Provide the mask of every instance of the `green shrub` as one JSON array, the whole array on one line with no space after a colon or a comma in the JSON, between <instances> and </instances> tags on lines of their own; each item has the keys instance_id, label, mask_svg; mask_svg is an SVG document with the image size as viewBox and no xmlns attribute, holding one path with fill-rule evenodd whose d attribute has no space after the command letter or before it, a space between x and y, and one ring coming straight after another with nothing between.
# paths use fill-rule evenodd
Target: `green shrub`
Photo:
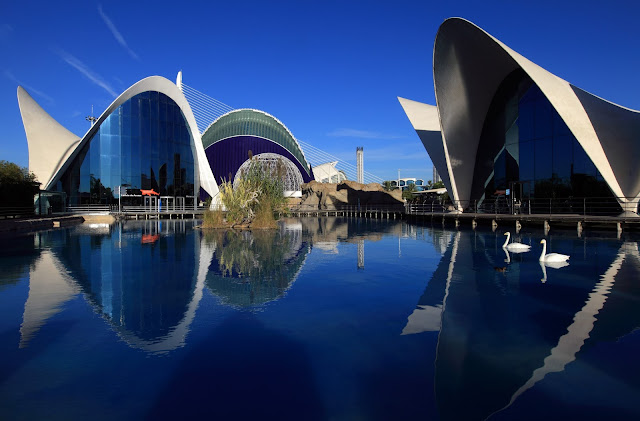
<instances>
[{"instance_id":1,"label":"green shrub","mask_svg":"<svg viewBox=\"0 0 640 421\"><path fill-rule=\"evenodd\" d=\"M283 209L286 202L284 195L284 185L282 179L284 171L284 167L280 162L273 168L250 156L251 162L247 170L243 173L235 186L229 181L224 181L220 187L220 195L222 203L226 210L226 221L229 226L242 225L250 225L257 228L275 228L274 211Z\"/></svg>"}]
</instances>

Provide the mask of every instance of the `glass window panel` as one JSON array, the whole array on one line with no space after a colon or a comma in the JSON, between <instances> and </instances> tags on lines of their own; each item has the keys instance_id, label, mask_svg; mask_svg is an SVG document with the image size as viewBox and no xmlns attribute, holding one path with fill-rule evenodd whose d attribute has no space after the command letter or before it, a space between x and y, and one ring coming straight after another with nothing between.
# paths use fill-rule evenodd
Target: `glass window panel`
<instances>
[{"instance_id":1,"label":"glass window panel","mask_svg":"<svg viewBox=\"0 0 640 421\"><path fill-rule=\"evenodd\" d=\"M157 142L160 138L159 131L159 125L157 120L152 120L150 123L150 136L153 140Z\"/></svg>"},{"instance_id":2,"label":"glass window panel","mask_svg":"<svg viewBox=\"0 0 640 421\"><path fill-rule=\"evenodd\" d=\"M544 139L540 139L534 142L535 146L535 177L536 181L539 181L551 179L552 173L552 143L550 138L546 138Z\"/></svg>"},{"instance_id":3,"label":"glass window panel","mask_svg":"<svg viewBox=\"0 0 640 421\"><path fill-rule=\"evenodd\" d=\"M131 136L132 132L131 121L131 117L132 116L124 114L122 120L122 135L126 135Z\"/></svg>"},{"instance_id":4,"label":"glass window panel","mask_svg":"<svg viewBox=\"0 0 640 421\"><path fill-rule=\"evenodd\" d=\"M519 166L520 180L524 181L527 180L534 180L534 168L535 158L534 141L529 141L520 143L519 148L520 158L519 162Z\"/></svg>"},{"instance_id":5,"label":"glass window panel","mask_svg":"<svg viewBox=\"0 0 640 421\"><path fill-rule=\"evenodd\" d=\"M133 119L137 119L140 114L140 104L141 100L137 97L133 97L132 99L128 101L131 105L131 116Z\"/></svg>"},{"instance_id":6,"label":"glass window panel","mask_svg":"<svg viewBox=\"0 0 640 421\"><path fill-rule=\"evenodd\" d=\"M90 158L90 173L95 175L100 173L100 152L99 135L95 135L92 139L90 143L90 152L89 150Z\"/></svg>"},{"instance_id":7,"label":"glass window panel","mask_svg":"<svg viewBox=\"0 0 640 421\"><path fill-rule=\"evenodd\" d=\"M534 131L536 139L545 138L552 136L553 132L553 119L551 105L545 100L540 100L535 102L535 124Z\"/></svg>"},{"instance_id":8,"label":"glass window panel","mask_svg":"<svg viewBox=\"0 0 640 421\"><path fill-rule=\"evenodd\" d=\"M553 141L553 173L556 178L569 178L571 174L571 166L573 151L572 137L568 136L556 136Z\"/></svg>"}]
</instances>

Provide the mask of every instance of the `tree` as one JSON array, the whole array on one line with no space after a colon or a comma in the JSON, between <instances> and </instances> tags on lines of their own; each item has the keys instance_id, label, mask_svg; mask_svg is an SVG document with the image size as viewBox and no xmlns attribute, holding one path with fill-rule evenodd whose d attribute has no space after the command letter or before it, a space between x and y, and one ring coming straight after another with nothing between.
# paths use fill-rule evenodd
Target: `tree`
<instances>
[{"instance_id":1,"label":"tree","mask_svg":"<svg viewBox=\"0 0 640 421\"><path fill-rule=\"evenodd\" d=\"M428 180L426 186L428 190L440 188L444 188L445 187L443 182L441 181L435 182L435 184L432 180Z\"/></svg>"},{"instance_id":2,"label":"tree","mask_svg":"<svg viewBox=\"0 0 640 421\"><path fill-rule=\"evenodd\" d=\"M0 160L0 184L4 185L7 184L21 184L25 183L29 185L37 181L34 173L29 172L27 168L23 167L19 167L17 164L3 160Z\"/></svg>"},{"instance_id":3,"label":"tree","mask_svg":"<svg viewBox=\"0 0 640 421\"><path fill-rule=\"evenodd\" d=\"M386 180L388 181L383 181L382 185L385 191L391 191L397 189L395 188L397 187L393 186L392 181Z\"/></svg>"},{"instance_id":4,"label":"tree","mask_svg":"<svg viewBox=\"0 0 640 421\"><path fill-rule=\"evenodd\" d=\"M417 191L417 187L413 184L408 184L403 191L402 194L403 199L410 200L412 200L415 196L415 192Z\"/></svg>"},{"instance_id":5,"label":"tree","mask_svg":"<svg viewBox=\"0 0 640 421\"><path fill-rule=\"evenodd\" d=\"M23 214L28 210L27 214L33 213L34 203L34 196L39 190L40 183L37 182L35 175L26 168L18 166L17 164L2 160L0 162L0 197L2 197L2 207L11 208L5 210L5 213L10 212L15 212L14 215Z\"/></svg>"}]
</instances>

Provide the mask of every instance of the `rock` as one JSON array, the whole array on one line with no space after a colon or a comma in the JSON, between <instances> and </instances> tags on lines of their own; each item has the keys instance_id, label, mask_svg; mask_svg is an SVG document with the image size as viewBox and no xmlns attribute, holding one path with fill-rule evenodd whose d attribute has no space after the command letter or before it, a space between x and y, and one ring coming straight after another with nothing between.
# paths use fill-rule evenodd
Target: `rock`
<instances>
[{"instance_id":1,"label":"rock","mask_svg":"<svg viewBox=\"0 0 640 421\"><path fill-rule=\"evenodd\" d=\"M352 181L345 181L339 184L323 183L319 183L315 181L311 181L302 185L302 206L307 209L327 209L340 208L346 206L377 206L382 207L403 206L402 193L398 190L390 192L384 190L382 186L376 183L363 184Z\"/></svg>"}]
</instances>

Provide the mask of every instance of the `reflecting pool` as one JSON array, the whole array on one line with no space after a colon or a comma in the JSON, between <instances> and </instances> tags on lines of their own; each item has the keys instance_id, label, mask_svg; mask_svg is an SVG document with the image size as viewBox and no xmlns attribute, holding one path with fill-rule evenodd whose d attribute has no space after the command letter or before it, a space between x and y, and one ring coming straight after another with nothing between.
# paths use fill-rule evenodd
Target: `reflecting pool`
<instances>
[{"instance_id":1,"label":"reflecting pool","mask_svg":"<svg viewBox=\"0 0 640 421\"><path fill-rule=\"evenodd\" d=\"M202 231L191 221L130 221L111 225L89 224L4 238L0 242L0 419L104 420L177 419L376 420L424 419L441 420L640 419L640 256L637 236L594 233L523 231L511 238L531 246L531 252L513 253L503 250L504 230L471 230L415 225L400 221L345 218L285 219L277 231ZM571 255L568 265L539 264L542 238L547 240L547 251Z\"/></svg>"}]
</instances>

